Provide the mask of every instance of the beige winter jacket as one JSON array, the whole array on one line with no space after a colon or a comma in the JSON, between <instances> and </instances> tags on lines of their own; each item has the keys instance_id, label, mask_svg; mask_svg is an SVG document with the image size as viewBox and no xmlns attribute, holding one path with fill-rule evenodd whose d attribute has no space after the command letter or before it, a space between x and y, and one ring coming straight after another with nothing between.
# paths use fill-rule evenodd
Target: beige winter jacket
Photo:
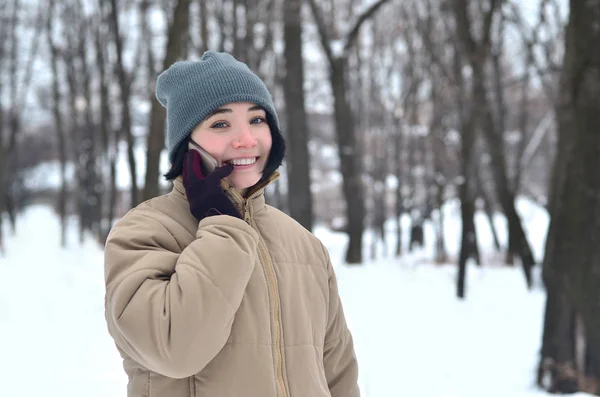
<instances>
[{"instance_id":1,"label":"beige winter jacket","mask_svg":"<svg viewBox=\"0 0 600 397\"><path fill-rule=\"evenodd\" d=\"M357 366L351 335L346 325L333 269L327 252L320 241L290 217L265 203L263 185L244 200L229 186L223 184L242 212L246 221L224 215L205 218L200 223L191 215L181 180L176 180L172 192L143 203L123 217L110 232L105 251L106 315L109 330L124 360L124 368L129 378L128 397L276 397L358 397Z\"/></svg>"}]
</instances>

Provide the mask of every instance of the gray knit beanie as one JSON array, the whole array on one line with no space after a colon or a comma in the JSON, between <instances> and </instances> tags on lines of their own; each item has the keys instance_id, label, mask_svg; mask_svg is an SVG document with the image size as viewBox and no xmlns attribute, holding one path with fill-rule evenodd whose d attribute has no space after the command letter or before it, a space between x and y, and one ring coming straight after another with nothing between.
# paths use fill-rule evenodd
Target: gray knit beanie
<instances>
[{"instance_id":1,"label":"gray knit beanie","mask_svg":"<svg viewBox=\"0 0 600 397\"><path fill-rule=\"evenodd\" d=\"M250 70L248 66L226 53L221 53L209 50L205 52L199 61L183 61L175 63L157 77L156 94L158 100L167 110L167 146L170 162L173 163L175 153L179 145L193 130L197 126L215 110L228 103L241 102L250 102L261 106L267 113L273 138L283 141L280 130L279 122L271 95L262 80ZM277 162L281 163L282 158Z\"/></svg>"}]
</instances>

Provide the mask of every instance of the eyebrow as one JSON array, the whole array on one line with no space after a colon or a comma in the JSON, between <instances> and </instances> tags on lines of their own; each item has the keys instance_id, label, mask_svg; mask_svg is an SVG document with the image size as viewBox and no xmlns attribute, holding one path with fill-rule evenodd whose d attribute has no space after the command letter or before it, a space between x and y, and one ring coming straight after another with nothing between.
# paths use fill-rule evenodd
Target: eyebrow
<instances>
[{"instance_id":1,"label":"eyebrow","mask_svg":"<svg viewBox=\"0 0 600 397\"><path fill-rule=\"evenodd\" d=\"M207 119L213 116L219 114L230 113L234 112L229 108L219 108L215 110L207 117ZM254 105L250 107L249 107L247 111L249 112L252 111L263 110L262 106Z\"/></svg>"}]
</instances>

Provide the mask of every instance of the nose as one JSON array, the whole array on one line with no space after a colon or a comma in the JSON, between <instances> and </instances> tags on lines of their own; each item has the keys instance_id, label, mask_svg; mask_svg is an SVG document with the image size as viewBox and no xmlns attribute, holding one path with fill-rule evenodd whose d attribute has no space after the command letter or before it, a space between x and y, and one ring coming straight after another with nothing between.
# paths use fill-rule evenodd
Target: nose
<instances>
[{"instance_id":1,"label":"nose","mask_svg":"<svg viewBox=\"0 0 600 397\"><path fill-rule=\"evenodd\" d=\"M254 147L257 143L257 139L253 136L249 126L248 125L244 125L239 128L233 143L234 148L250 147Z\"/></svg>"}]
</instances>

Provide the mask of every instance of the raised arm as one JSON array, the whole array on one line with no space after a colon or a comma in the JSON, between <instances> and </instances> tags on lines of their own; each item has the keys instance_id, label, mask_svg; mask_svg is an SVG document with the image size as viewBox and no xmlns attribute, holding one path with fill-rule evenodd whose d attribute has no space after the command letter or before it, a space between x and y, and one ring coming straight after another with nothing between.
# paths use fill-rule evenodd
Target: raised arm
<instances>
[{"instance_id":1,"label":"raised arm","mask_svg":"<svg viewBox=\"0 0 600 397\"><path fill-rule=\"evenodd\" d=\"M213 359L227 341L235 315L257 260L257 234L249 225L237 218L223 215L206 218L200 222L195 240L182 250L173 235L158 221L135 210L118 224L109 235L105 249L106 315L109 331L118 346L133 359L148 369L172 378L183 378L199 372Z\"/></svg>"}]
</instances>

